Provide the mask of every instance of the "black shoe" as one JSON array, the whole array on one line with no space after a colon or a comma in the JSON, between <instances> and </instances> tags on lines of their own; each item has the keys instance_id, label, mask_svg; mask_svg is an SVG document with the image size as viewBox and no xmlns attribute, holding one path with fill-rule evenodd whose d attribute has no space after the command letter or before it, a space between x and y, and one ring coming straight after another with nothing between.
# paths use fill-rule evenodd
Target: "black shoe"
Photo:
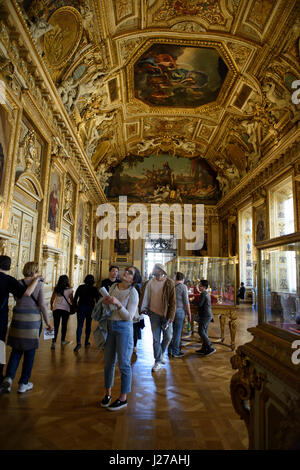
<instances>
[{"instance_id":1,"label":"black shoe","mask_svg":"<svg viewBox=\"0 0 300 470\"><path fill-rule=\"evenodd\" d=\"M216 352L216 349L212 348L214 349L209 350L202 355L206 356L209 356Z\"/></svg>"},{"instance_id":2,"label":"black shoe","mask_svg":"<svg viewBox=\"0 0 300 470\"><path fill-rule=\"evenodd\" d=\"M203 349L198 349L200 350L196 350L195 353L200 355L204 355L205 354L205 350Z\"/></svg>"},{"instance_id":3,"label":"black shoe","mask_svg":"<svg viewBox=\"0 0 300 470\"><path fill-rule=\"evenodd\" d=\"M177 354L172 354L172 357L175 358L180 358L184 357L184 353L180 352Z\"/></svg>"},{"instance_id":4,"label":"black shoe","mask_svg":"<svg viewBox=\"0 0 300 470\"><path fill-rule=\"evenodd\" d=\"M102 407L106 407L105 408L109 406L111 401L111 396L107 395L105 395L105 396L101 402L100 406Z\"/></svg>"},{"instance_id":5,"label":"black shoe","mask_svg":"<svg viewBox=\"0 0 300 470\"><path fill-rule=\"evenodd\" d=\"M78 345L74 348L74 352L78 352L81 348L81 344L76 344Z\"/></svg>"},{"instance_id":6,"label":"black shoe","mask_svg":"<svg viewBox=\"0 0 300 470\"><path fill-rule=\"evenodd\" d=\"M120 401L118 398L112 405L108 406L108 410L112 411L116 411L121 409L127 407L127 400L123 401Z\"/></svg>"},{"instance_id":7,"label":"black shoe","mask_svg":"<svg viewBox=\"0 0 300 470\"><path fill-rule=\"evenodd\" d=\"M88 342L86 343L85 344L85 348L88 348L92 345L90 344L92 343Z\"/></svg>"}]
</instances>

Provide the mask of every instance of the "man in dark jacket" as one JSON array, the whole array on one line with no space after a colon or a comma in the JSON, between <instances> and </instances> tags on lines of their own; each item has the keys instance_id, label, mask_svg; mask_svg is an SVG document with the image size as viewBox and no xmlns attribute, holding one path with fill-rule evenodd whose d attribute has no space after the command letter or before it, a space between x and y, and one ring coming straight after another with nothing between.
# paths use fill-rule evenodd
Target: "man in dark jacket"
<instances>
[{"instance_id":1,"label":"man in dark jacket","mask_svg":"<svg viewBox=\"0 0 300 470\"><path fill-rule=\"evenodd\" d=\"M241 282L241 285L238 291L237 298L237 302L239 305L239 299L240 299L244 300L245 296L245 292L246 290L244 286L244 284L245 283Z\"/></svg>"},{"instance_id":2,"label":"man in dark jacket","mask_svg":"<svg viewBox=\"0 0 300 470\"><path fill-rule=\"evenodd\" d=\"M211 302L210 295L207 291L208 285L208 280L201 280L199 286L200 294L198 304L198 324L199 322L198 329L199 335L203 341L202 348L196 351L197 354L204 356L208 356L216 352L211 343L208 336L208 328L211 321L213 317L211 307Z\"/></svg>"}]
</instances>

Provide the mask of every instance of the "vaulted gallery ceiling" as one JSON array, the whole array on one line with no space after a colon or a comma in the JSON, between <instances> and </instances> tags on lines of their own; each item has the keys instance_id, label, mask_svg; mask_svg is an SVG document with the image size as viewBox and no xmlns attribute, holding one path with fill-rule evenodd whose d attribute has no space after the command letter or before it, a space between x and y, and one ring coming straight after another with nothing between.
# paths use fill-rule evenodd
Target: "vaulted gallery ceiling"
<instances>
[{"instance_id":1,"label":"vaulted gallery ceiling","mask_svg":"<svg viewBox=\"0 0 300 470\"><path fill-rule=\"evenodd\" d=\"M139 162L145 163L143 177L155 178L153 159L161 154L165 159L160 167L177 159L180 163L182 179L192 172L197 176L201 171L206 183L195 192L207 201L214 202L235 187L243 178L257 167L300 118L300 106L291 103L292 81L300 78L299 56L300 14L300 2L293 0L98 0L91 1L69 0L25 0L17 2L38 50L49 71L64 106L82 143L103 188L107 187L117 174L119 183L123 174ZM136 197L146 197L148 193L137 187ZM154 185L158 200L162 194ZM180 199L184 192L174 193Z\"/></svg>"}]
</instances>

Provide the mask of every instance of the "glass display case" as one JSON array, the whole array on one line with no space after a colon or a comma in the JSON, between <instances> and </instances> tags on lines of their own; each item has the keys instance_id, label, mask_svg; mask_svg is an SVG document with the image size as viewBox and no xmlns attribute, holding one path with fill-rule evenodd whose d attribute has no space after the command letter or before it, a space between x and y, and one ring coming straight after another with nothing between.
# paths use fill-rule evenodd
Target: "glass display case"
<instances>
[{"instance_id":1,"label":"glass display case","mask_svg":"<svg viewBox=\"0 0 300 470\"><path fill-rule=\"evenodd\" d=\"M210 293L212 306L235 306L236 302L236 276L235 257L191 257L179 256L166 263L168 276L174 279L177 271L182 272L185 276L185 282L189 290L190 299L197 297L200 293L197 289L197 285L202 278L208 280L209 286L208 290Z\"/></svg>"},{"instance_id":2,"label":"glass display case","mask_svg":"<svg viewBox=\"0 0 300 470\"><path fill-rule=\"evenodd\" d=\"M255 245L259 251L259 281L258 285L259 307L259 323L265 323L281 329L293 334L300 335L300 232L295 234L271 240L267 242Z\"/></svg>"}]
</instances>

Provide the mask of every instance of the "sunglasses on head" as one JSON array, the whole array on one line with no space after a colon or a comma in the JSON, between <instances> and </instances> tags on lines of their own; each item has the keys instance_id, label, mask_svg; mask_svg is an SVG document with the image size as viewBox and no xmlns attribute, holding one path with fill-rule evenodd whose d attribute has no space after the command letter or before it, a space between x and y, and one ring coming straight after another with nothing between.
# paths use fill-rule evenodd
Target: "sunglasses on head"
<instances>
[{"instance_id":1,"label":"sunglasses on head","mask_svg":"<svg viewBox=\"0 0 300 470\"><path fill-rule=\"evenodd\" d=\"M127 269L124 271L132 275L133 276L134 276L134 272L129 269Z\"/></svg>"}]
</instances>

